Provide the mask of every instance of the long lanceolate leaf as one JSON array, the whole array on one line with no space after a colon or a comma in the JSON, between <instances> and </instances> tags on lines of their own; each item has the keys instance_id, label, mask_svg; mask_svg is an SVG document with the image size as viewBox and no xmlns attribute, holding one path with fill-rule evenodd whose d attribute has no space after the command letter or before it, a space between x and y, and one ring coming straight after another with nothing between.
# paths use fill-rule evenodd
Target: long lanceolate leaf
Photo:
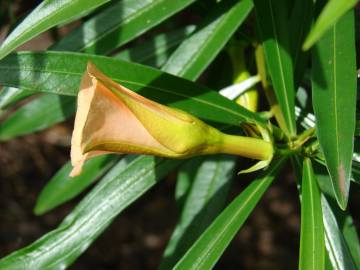
<instances>
[{"instance_id":1,"label":"long lanceolate leaf","mask_svg":"<svg viewBox=\"0 0 360 270\"><path fill-rule=\"evenodd\" d=\"M43 189L38 197L34 211L35 214L40 215L68 201L76 196L100 177L112 166L119 157L106 155L102 155L91 159L85 163L83 171L79 176L72 178L69 175L72 169L72 166L70 162L66 163L49 181Z\"/></svg>"},{"instance_id":2,"label":"long lanceolate leaf","mask_svg":"<svg viewBox=\"0 0 360 270\"><path fill-rule=\"evenodd\" d=\"M97 187L88 194L77 207L64 221L58 228L47 234L32 244L11 254L0 261L0 269L14 270L41 269L64 269L74 261L97 237L102 232L108 227L111 222L118 214L135 200L148 190L159 180L181 163L182 161L167 160L146 156L141 156L129 161L129 156L110 171Z\"/></svg>"},{"instance_id":3,"label":"long lanceolate leaf","mask_svg":"<svg viewBox=\"0 0 360 270\"><path fill-rule=\"evenodd\" d=\"M215 57L242 22L244 21L249 13L252 9L253 5L251 0L243 0L241 1L225 1L221 2L214 12L207 19L207 24L203 25L200 29L180 45L178 49L172 54L170 58L164 66L163 69L170 73L179 75L182 77L190 79L196 79L207 66Z\"/></svg>"},{"instance_id":4,"label":"long lanceolate leaf","mask_svg":"<svg viewBox=\"0 0 360 270\"><path fill-rule=\"evenodd\" d=\"M90 60L109 77L129 88L140 93L145 96L161 103L170 105L184 110L206 120L225 124L238 125L240 121L249 120L256 121L260 123L265 122L256 114L252 113L229 100L223 97L218 93L207 88L191 82L162 72L148 67L106 57L73 53L57 52L47 52L45 53L22 53L11 55L0 62L0 84L10 86L19 87L33 91L46 92L65 95L76 95L81 78L87 63Z\"/></svg>"},{"instance_id":5,"label":"long lanceolate leaf","mask_svg":"<svg viewBox=\"0 0 360 270\"><path fill-rule=\"evenodd\" d=\"M68 118L70 116L74 114L75 110L75 105L74 98L69 96L61 96L53 94L46 94L30 102L19 109L4 121L0 123L0 140L6 140L16 136L43 129Z\"/></svg>"},{"instance_id":6,"label":"long lanceolate leaf","mask_svg":"<svg viewBox=\"0 0 360 270\"><path fill-rule=\"evenodd\" d=\"M237 196L215 220L188 251L177 264L174 269L194 270L195 269L211 269L218 260L224 251L243 224L274 179L277 172L284 160L285 159L277 160L264 172L262 176L251 182L251 184L238 196Z\"/></svg>"},{"instance_id":7,"label":"long lanceolate leaf","mask_svg":"<svg viewBox=\"0 0 360 270\"><path fill-rule=\"evenodd\" d=\"M295 0L291 13L290 20L290 25L291 33L295 33L290 36L290 41L291 45L294 70L294 76L295 90L298 87L303 77L308 63L309 57L309 52L302 51L302 44L310 28L312 22L313 10L313 0Z\"/></svg>"},{"instance_id":8,"label":"long lanceolate leaf","mask_svg":"<svg viewBox=\"0 0 360 270\"><path fill-rule=\"evenodd\" d=\"M193 176L191 180L192 184L185 200L179 223L178 222L167 247L164 253L164 257L159 268L160 269L171 269L187 250L222 210L225 204L231 182L235 169L236 161L236 157L222 155L205 159L200 164L195 162L196 166L195 171L190 174ZM189 160L189 167L194 163L194 160Z\"/></svg>"},{"instance_id":9,"label":"long lanceolate leaf","mask_svg":"<svg viewBox=\"0 0 360 270\"><path fill-rule=\"evenodd\" d=\"M343 235L341 229L340 229L335 216L327 199L322 195L322 205L323 217L325 232L325 237L326 245L327 249L333 269L338 270L353 270L357 269L354 263Z\"/></svg>"},{"instance_id":10,"label":"long lanceolate leaf","mask_svg":"<svg viewBox=\"0 0 360 270\"><path fill-rule=\"evenodd\" d=\"M84 23L84 25L70 33L66 38L59 42L55 49L78 51L83 51L89 53L102 54L106 54L123 44L131 40L155 26L169 17L183 9L196 0L169 1L165 0L123 0L111 6L106 10Z\"/></svg>"},{"instance_id":11,"label":"long lanceolate leaf","mask_svg":"<svg viewBox=\"0 0 360 270\"><path fill-rule=\"evenodd\" d=\"M288 135L291 136L296 135L295 113L294 109L295 105L295 97L293 67L291 56L291 46L289 38L288 16L287 5L284 0L254 0L257 21L260 33L263 43L264 51L267 64L274 88L276 96L285 120Z\"/></svg>"},{"instance_id":12,"label":"long lanceolate leaf","mask_svg":"<svg viewBox=\"0 0 360 270\"><path fill-rule=\"evenodd\" d=\"M114 56L115 57L122 60L139 63L153 67L161 68L168 59L168 58L173 52L179 44L180 44L196 29L196 25L188 25L186 27L159 34L149 38L139 44L122 51Z\"/></svg>"},{"instance_id":13,"label":"long lanceolate leaf","mask_svg":"<svg viewBox=\"0 0 360 270\"><path fill-rule=\"evenodd\" d=\"M349 12L336 23L316 45L313 51L312 84L313 88L313 106L317 121L317 131L320 144L324 153L326 163L331 177L337 200L341 208L345 209L347 205L351 170L351 164L353 152L353 139L355 127L356 87L355 40L354 16L353 12Z\"/></svg>"},{"instance_id":14,"label":"long lanceolate leaf","mask_svg":"<svg viewBox=\"0 0 360 270\"><path fill-rule=\"evenodd\" d=\"M360 243L356 228L349 212L340 210L336 202L336 197L333 188L329 185L331 181L330 177L325 167L315 163L314 166L315 173L321 190L323 194L322 199L322 205L323 217L325 232L326 248L330 258L331 263L334 269L360 269Z\"/></svg>"},{"instance_id":15,"label":"long lanceolate leaf","mask_svg":"<svg viewBox=\"0 0 360 270\"><path fill-rule=\"evenodd\" d=\"M319 270L324 269L325 255L324 229L322 217L321 200L321 194L312 168L311 159L305 158L303 165L303 172L301 193L302 197L301 202L301 232L300 247L299 270Z\"/></svg>"},{"instance_id":16,"label":"long lanceolate leaf","mask_svg":"<svg viewBox=\"0 0 360 270\"><path fill-rule=\"evenodd\" d=\"M306 51L308 49L324 35L327 31L331 31L331 27L348 11L355 6L358 0L332 0L334 1L329 1L322 11L317 20L313 28L307 37L304 43L303 47Z\"/></svg>"},{"instance_id":17,"label":"long lanceolate leaf","mask_svg":"<svg viewBox=\"0 0 360 270\"><path fill-rule=\"evenodd\" d=\"M94 0L90 1L86 0L64 0L60 1L52 0L45 0L24 19L6 39L0 48L0 59L2 59L20 45L52 27L68 21L73 17L78 18L79 14L84 13L97 7L109 1L110 0Z\"/></svg>"}]
</instances>

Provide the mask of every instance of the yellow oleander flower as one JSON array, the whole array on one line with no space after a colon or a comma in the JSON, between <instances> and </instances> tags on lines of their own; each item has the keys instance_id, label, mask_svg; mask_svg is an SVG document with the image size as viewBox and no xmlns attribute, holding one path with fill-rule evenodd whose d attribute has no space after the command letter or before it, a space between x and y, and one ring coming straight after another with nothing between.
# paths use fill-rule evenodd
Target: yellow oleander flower
<instances>
[{"instance_id":1,"label":"yellow oleander flower","mask_svg":"<svg viewBox=\"0 0 360 270\"><path fill-rule=\"evenodd\" d=\"M71 176L75 176L81 173L81 169L85 160L94 156L111 152L122 153L146 154L172 158L185 158L197 155L224 153L234 154L261 160L271 160L273 153L272 144L259 139L239 136L227 135L212 127L195 117L183 111L165 106L145 98L121 85L113 81L97 70L95 66L89 62L86 71L83 76L78 96L78 102L74 128L71 145L71 160L74 167Z\"/></svg>"}]
</instances>

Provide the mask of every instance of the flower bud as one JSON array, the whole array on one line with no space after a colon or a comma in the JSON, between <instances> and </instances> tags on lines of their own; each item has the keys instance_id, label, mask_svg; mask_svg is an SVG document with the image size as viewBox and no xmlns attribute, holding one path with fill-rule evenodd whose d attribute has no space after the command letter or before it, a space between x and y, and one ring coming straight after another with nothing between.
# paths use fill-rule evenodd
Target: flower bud
<instances>
[{"instance_id":1,"label":"flower bud","mask_svg":"<svg viewBox=\"0 0 360 270\"><path fill-rule=\"evenodd\" d=\"M183 111L165 106L145 98L121 85L116 83L97 70L93 64L89 63L87 69L82 79L78 96L78 104L71 146L71 160L74 168L70 176L75 176L81 173L81 168L85 160L96 155L113 152L122 153L146 154L172 158L185 158L197 155L224 153L236 154L261 160L271 159L273 152L272 144L259 139L228 135L206 124L197 118Z\"/></svg>"}]
</instances>

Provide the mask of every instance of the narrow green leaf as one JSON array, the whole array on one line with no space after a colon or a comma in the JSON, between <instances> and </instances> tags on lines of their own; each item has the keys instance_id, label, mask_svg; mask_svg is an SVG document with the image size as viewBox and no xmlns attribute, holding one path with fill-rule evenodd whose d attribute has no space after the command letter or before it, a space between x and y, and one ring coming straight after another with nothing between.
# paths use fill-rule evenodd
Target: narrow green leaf
<instances>
[{"instance_id":1,"label":"narrow green leaf","mask_svg":"<svg viewBox=\"0 0 360 270\"><path fill-rule=\"evenodd\" d=\"M329 203L325 196L322 196L322 203L323 217L325 232L325 237L326 245L330 260L331 264L335 270L346 270L357 269L353 261L347 245L344 238L340 228L339 227L337 221Z\"/></svg>"},{"instance_id":2,"label":"narrow green leaf","mask_svg":"<svg viewBox=\"0 0 360 270\"><path fill-rule=\"evenodd\" d=\"M203 26L180 45L178 49L174 52L164 66L163 69L172 74L176 74L184 78L195 80L204 70L207 67L230 38L235 31L244 20L252 9L253 5L251 0L243 0L241 1L224 1L220 2L213 12L209 16ZM187 62L187 66L183 64Z\"/></svg>"},{"instance_id":3,"label":"narrow green leaf","mask_svg":"<svg viewBox=\"0 0 360 270\"><path fill-rule=\"evenodd\" d=\"M333 1L328 1L315 23L312 30L308 35L303 45L303 50L307 50L324 35L328 31L332 31L331 29L345 13L355 6L358 0L331 0Z\"/></svg>"},{"instance_id":4,"label":"narrow green leaf","mask_svg":"<svg viewBox=\"0 0 360 270\"><path fill-rule=\"evenodd\" d=\"M190 190L199 167L205 161L206 157L204 156L198 156L200 157L195 157L189 160L179 168L176 184L175 193L175 197L179 209L182 210L189 194Z\"/></svg>"},{"instance_id":5,"label":"narrow green leaf","mask_svg":"<svg viewBox=\"0 0 360 270\"><path fill-rule=\"evenodd\" d=\"M94 157L85 163L82 174L73 178L69 177L72 167L70 162L66 163L49 181L42 190L39 196L38 196L34 211L35 214L39 215L43 214L75 197L89 186L106 172L115 162L118 158L114 156L105 155L103 156Z\"/></svg>"},{"instance_id":6,"label":"narrow green leaf","mask_svg":"<svg viewBox=\"0 0 360 270\"><path fill-rule=\"evenodd\" d=\"M29 96L33 94L33 92L29 91L24 91L20 89L11 87L4 87L4 88L0 90L0 110L2 110L6 108L16 102Z\"/></svg>"},{"instance_id":7,"label":"narrow green leaf","mask_svg":"<svg viewBox=\"0 0 360 270\"><path fill-rule=\"evenodd\" d=\"M338 208L336 202L336 197L334 191L331 186L331 179L325 167L318 164L314 164L314 170L321 190L323 194L322 203L324 225L325 227L325 235L327 243L326 246L334 269L359 269L360 267L360 244L356 229L349 211L343 211Z\"/></svg>"},{"instance_id":8,"label":"narrow green leaf","mask_svg":"<svg viewBox=\"0 0 360 270\"><path fill-rule=\"evenodd\" d=\"M58 52L30 53L26 52L11 55L0 61L0 84L17 87L33 91L46 92L67 95L76 95L78 90L82 74L85 70L87 62L91 61L109 77L129 88L140 93L145 96L158 102L172 106L186 111L206 120L219 123L234 125L238 126L240 121L249 120L256 121L264 124L264 120L259 116L239 106L235 103L223 97L218 93L207 88L191 82L165 73L148 67L119 60L107 57L73 53Z\"/></svg>"},{"instance_id":9,"label":"narrow green leaf","mask_svg":"<svg viewBox=\"0 0 360 270\"><path fill-rule=\"evenodd\" d=\"M68 266L82 253L86 250L89 246L110 224L115 217L134 201L153 186L158 181L182 162L181 160L170 160L160 159L148 156L141 156L134 159L133 157L127 157L121 160L119 165L112 169L105 177L81 202L63 222L58 228L48 233L34 243L15 252L0 260L0 269L14 270L41 269L45 270L50 269L64 269Z\"/></svg>"},{"instance_id":10,"label":"narrow green leaf","mask_svg":"<svg viewBox=\"0 0 360 270\"><path fill-rule=\"evenodd\" d=\"M291 45L289 37L288 15L286 0L254 0L257 21L260 34L262 39L265 57L276 95L279 105L284 117L287 129L286 133L291 136L296 134L295 113L294 109L295 105L294 72L291 56Z\"/></svg>"},{"instance_id":11,"label":"narrow green leaf","mask_svg":"<svg viewBox=\"0 0 360 270\"><path fill-rule=\"evenodd\" d=\"M232 239L236 234L261 198L274 179L277 172L284 160L285 159L276 160L262 176L251 182L247 188L229 204L226 208L215 220L193 245L176 265L173 269L184 269L188 270L199 269L211 269L218 260Z\"/></svg>"},{"instance_id":12,"label":"narrow green leaf","mask_svg":"<svg viewBox=\"0 0 360 270\"><path fill-rule=\"evenodd\" d=\"M321 199L321 194L315 177L310 159L306 158L303 164L303 174L301 192L301 230L299 264L299 269L310 270L319 270L324 269L325 257L324 227L322 218Z\"/></svg>"},{"instance_id":13,"label":"narrow green leaf","mask_svg":"<svg viewBox=\"0 0 360 270\"><path fill-rule=\"evenodd\" d=\"M337 211L340 212L340 217L337 217L337 221L338 219L346 242L351 254L353 261L356 266L356 269L360 269L360 241L356 226L355 225L352 217L350 213L349 212Z\"/></svg>"},{"instance_id":14,"label":"narrow green leaf","mask_svg":"<svg viewBox=\"0 0 360 270\"><path fill-rule=\"evenodd\" d=\"M84 0L65 0L61 1L45 0L28 15L11 33L2 44L0 48L0 59L3 58L19 46L34 37L52 27L68 21L73 17L79 18L79 14L83 14L109 1L110 0L94 0L90 1Z\"/></svg>"},{"instance_id":15,"label":"narrow green leaf","mask_svg":"<svg viewBox=\"0 0 360 270\"><path fill-rule=\"evenodd\" d=\"M75 107L74 98L69 96L62 96L51 94L45 94L26 104L12 114L4 121L0 125L0 140L6 140L11 138L17 136L44 129L58 122L66 119L75 113Z\"/></svg>"},{"instance_id":16,"label":"narrow green leaf","mask_svg":"<svg viewBox=\"0 0 360 270\"><path fill-rule=\"evenodd\" d=\"M313 13L313 0L296 0L294 2L290 18L290 28L292 33L298 33L293 35L290 35L290 39L292 51L293 64L294 68L294 73L295 89L297 89L302 79L303 79L306 68L309 61L309 53L302 51L302 43L304 42L305 38L309 31L312 23Z\"/></svg>"},{"instance_id":17,"label":"narrow green leaf","mask_svg":"<svg viewBox=\"0 0 360 270\"><path fill-rule=\"evenodd\" d=\"M83 26L76 29L59 42L55 49L88 52L86 53L105 54L109 53L115 49L145 32L186 7L196 0L169 1L165 0L124 0L116 3L97 15L85 22Z\"/></svg>"},{"instance_id":18,"label":"narrow green leaf","mask_svg":"<svg viewBox=\"0 0 360 270\"><path fill-rule=\"evenodd\" d=\"M332 181L339 206L344 210L347 206L351 168L351 163L353 152L353 139L355 127L356 85L355 40L354 16L353 12L349 12L338 21L323 37L316 45L313 51L312 84L313 88L313 106L317 121L317 131L320 144L324 153L325 159Z\"/></svg>"},{"instance_id":19,"label":"narrow green leaf","mask_svg":"<svg viewBox=\"0 0 360 270\"><path fill-rule=\"evenodd\" d=\"M189 25L189 26L171 31L159 34L144 41L138 45L122 51L114 56L119 59L131 62L135 62L159 68L166 62L168 58L173 52L176 48L182 42L192 33L193 33L196 27L195 25Z\"/></svg>"},{"instance_id":20,"label":"narrow green leaf","mask_svg":"<svg viewBox=\"0 0 360 270\"><path fill-rule=\"evenodd\" d=\"M235 171L236 157L220 155L205 159L197 168L191 180L192 184L186 198L179 222L178 222L166 248L159 269L172 269L176 263L192 245L201 234L221 212L225 205L232 178ZM189 160L190 166L195 162L193 160Z\"/></svg>"}]
</instances>

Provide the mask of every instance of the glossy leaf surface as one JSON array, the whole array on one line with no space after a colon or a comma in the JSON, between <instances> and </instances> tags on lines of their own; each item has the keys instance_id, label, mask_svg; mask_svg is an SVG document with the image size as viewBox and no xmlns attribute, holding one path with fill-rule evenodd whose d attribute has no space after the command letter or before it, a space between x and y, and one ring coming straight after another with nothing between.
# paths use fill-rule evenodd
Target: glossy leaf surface
<instances>
[{"instance_id":1,"label":"glossy leaf surface","mask_svg":"<svg viewBox=\"0 0 360 270\"><path fill-rule=\"evenodd\" d=\"M185 253L208 226L221 212L225 204L235 170L236 160L237 158L233 156L220 155L203 159L200 163L193 160L188 161L189 164L186 169L194 163L198 166L190 168L194 170L189 172L191 186L187 193L186 199L184 203L179 221L177 224L166 248L159 269L171 269L176 263Z\"/></svg>"},{"instance_id":2,"label":"glossy leaf surface","mask_svg":"<svg viewBox=\"0 0 360 270\"><path fill-rule=\"evenodd\" d=\"M39 215L43 214L75 197L100 177L114 164L118 157L105 155L96 157L86 162L82 174L76 177L72 178L69 175L72 169L70 162L66 163L49 181L42 190L37 199L34 211L35 214Z\"/></svg>"},{"instance_id":3,"label":"glossy leaf surface","mask_svg":"<svg viewBox=\"0 0 360 270\"><path fill-rule=\"evenodd\" d=\"M110 0L94 0L90 1L84 0L65 0L59 1L49 0L45 0L26 17L11 33L2 44L0 48L0 59L3 58L19 46L27 41L52 27L68 21L73 17L75 18L79 18L79 14L83 14L109 1Z\"/></svg>"},{"instance_id":4,"label":"glossy leaf surface","mask_svg":"<svg viewBox=\"0 0 360 270\"><path fill-rule=\"evenodd\" d=\"M242 22L244 21L249 13L252 9L253 5L251 0L243 0L241 1L225 1L221 2L214 12L208 17L205 24L185 41L178 48L171 56L164 66L163 69L172 74L176 74L188 79L193 79L198 77L215 57Z\"/></svg>"},{"instance_id":5,"label":"glossy leaf surface","mask_svg":"<svg viewBox=\"0 0 360 270\"><path fill-rule=\"evenodd\" d=\"M250 183L248 187L229 204L225 209L206 230L193 245L176 265L173 269L184 269L188 270L199 269L211 269L215 264L238 231L244 223L263 195L274 179L277 171L284 160L277 160L258 178Z\"/></svg>"},{"instance_id":6,"label":"glossy leaf surface","mask_svg":"<svg viewBox=\"0 0 360 270\"><path fill-rule=\"evenodd\" d=\"M289 30L287 17L288 15L287 5L284 0L255 0L254 2L258 26L263 45L266 62L275 92L278 103L283 114L287 129L288 136L292 136L296 134L295 115L295 100L294 77L294 71L291 56L291 45L289 37Z\"/></svg>"},{"instance_id":7,"label":"glossy leaf surface","mask_svg":"<svg viewBox=\"0 0 360 270\"><path fill-rule=\"evenodd\" d=\"M319 270L324 269L325 257L324 229L321 204L321 194L315 177L310 159L306 158L303 163L303 172L301 190L301 230L299 264L299 270Z\"/></svg>"},{"instance_id":8,"label":"glossy leaf surface","mask_svg":"<svg viewBox=\"0 0 360 270\"><path fill-rule=\"evenodd\" d=\"M314 4L312 0L295 0L291 12L290 21L290 25L291 33L297 33L290 36L291 49L292 53L294 76L295 89L297 89L304 76L307 65L309 61L309 52L304 52L302 49L302 45L306 36L310 29L312 23L313 11L313 6Z\"/></svg>"},{"instance_id":9,"label":"glossy leaf surface","mask_svg":"<svg viewBox=\"0 0 360 270\"><path fill-rule=\"evenodd\" d=\"M32 95L34 93L30 91L24 91L20 89L12 87L6 87L0 90L0 110L2 110L6 108L14 103L27 97Z\"/></svg>"},{"instance_id":10,"label":"glossy leaf surface","mask_svg":"<svg viewBox=\"0 0 360 270\"><path fill-rule=\"evenodd\" d=\"M48 52L44 53L21 53L12 55L1 61L0 62L0 84L9 86L20 87L28 90L46 92L64 95L76 95L79 87L81 77L88 61L92 61L96 66L108 76L117 82L151 99L163 104L168 104L172 106L186 111L206 120L221 123L236 125L241 121L251 119L263 123L265 122L256 114L252 113L220 95L216 92L202 86L148 67L119 60L106 57L97 56L73 53L55 52Z\"/></svg>"},{"instance_id":11,"label":"glossy leaf surface","mask_svg":"<svg viewBox=\"0 0 360 270\"><path fill-rule=\"evenodd\" d=\"M322 196L322 202L323 216L325 232L325 239L327 244L327 248L333 269L338 270L346 270L357 269L354 263L343 235L341 230L338 225L337 221L329 203L325 196Z\"/></svg>"},{"instance_id":12,"label":"glossy leaf surface","mask_svg":"<svg viewBox=\"0 0 360 270\"><path fill-rule=\"evenodd\" d=\"M350 213L348 210L343 211L337 207L335 195L331 185L331 179L325 167L318 164L314 164L314 170L321 190L323 194L322 199L323 218L324 222L326 246L328 251L331 263L334 269L358 269L360 266L360 259L358 255L360 252L360 243L356 228Z\"/></svg>"},{"instance_id":13,"label":"glossy leaf surface","mask_svg":"<svg viewBox=\"0 0 360 270\"><path fill-rule=\"evenodd\" d=\"M140 63L146 65L159 68L167 61L169 56L171 55L178 45L182 43L197 27L194 25L189 25L189 26L171 31L159 34L153 37L147 39L138 45L134 46L122 51L114 56L117 58L126 61Z\"/></svg>"},{"instance_id":14,"label":"glossy leaf surface","mask_svg":"<svg viewBox=\"0 0 360 270\"><path fill-rule=\"evenodd\" d=\"M75 113L75 105L74 98L69 96L60 96L52 94L47 94L39 97L23 106L4 121L0 123L0 140L6 140L13 137L41 130L66 119Z\"/></svg>"},{"instance_id":15,"label":"glossy leaf surface","mask_svg":"<svg viewBox=\"0 0 360 270\"><path fill-rule=\"evenodd\" d=\"M317 19L311 31L307 37L303 46L304 49L307 50L324 35L327 31L331 31L331 29L344 14L352 8L354 7L358 0L333 0L328 2Z\"/></svg>"},{"instance_id":16,"label":"glossy leaf surface","mask_svg":"<svg viewBox=\"0 0 360 270\"><path fill-rule=\"evenodd\" d=\"M83 26L76 29L60 42L54 49L60 48L62 50L80 51L97 54L107 54L115 49L145 32L186 7L196 0L169 1L165 0L123 0L116 3L97 15L93 17L83 24Z\"/></svg>"},{"instance_id":17,"label":"glossy leaf surface","mask_svg":"<svg viewBox=\"0 0 360 270\"><path fill-rule=\"evenodd\" d=\"M355 40L354 14L350 12L340 19L317 44L313 51L312 85L313 103L314 110L317 121L317 132L320 144L324 153L325 159L339 205L343 210L347 206L353 149L353 139L355 127L356 86Z\"/></svg>"}]
</instances>

